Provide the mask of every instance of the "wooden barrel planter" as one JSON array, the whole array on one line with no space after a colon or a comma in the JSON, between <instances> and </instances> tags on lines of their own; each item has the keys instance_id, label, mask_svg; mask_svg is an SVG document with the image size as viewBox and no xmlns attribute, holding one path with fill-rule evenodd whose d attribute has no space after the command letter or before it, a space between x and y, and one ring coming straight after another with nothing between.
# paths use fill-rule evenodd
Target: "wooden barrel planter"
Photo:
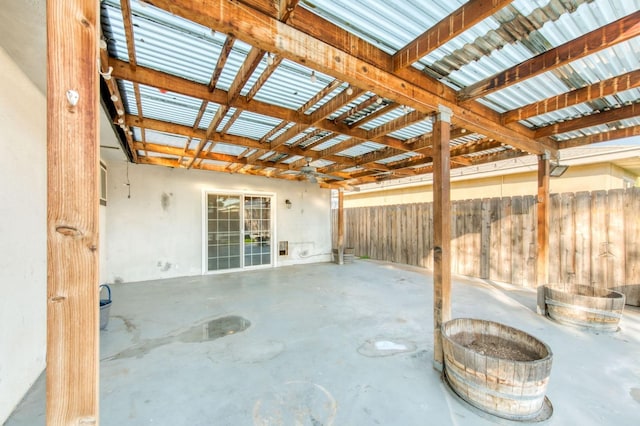
<instances>
[{"instance_id":1,"label":"wooden barrel planter","mask_svg":"<svg viewBox=\"0 0 640 426\"><path fill-rule=\"evenodd\" d=\"M344 248L343 257L343 262L346 263L353 263L355 256L355 249L353 248ZM335 248L331 250L333 255L333 260L335 263L339 263L339 249Z\"/></svg>"},{"instance_id":2,"label":"wooden barrel planter","mask_svg":"<svg viewBox=\"0 0 640 426\"><path fill-rule=\"evenodd\" d=\"M460 318L446 322L442 326L445 378L455 393L467 402L483 411L506 419L522 421L540 421L550 417L552 410L551 405L545 395L552 364L552 352L546 344L523 331L495 322L476 319Z\"/></svg>"},{"instance_id":3,"label":"wooden barrel planter","mask_svg":"<svg viewBox=\"0 0 640 426\"><path fill-rule=\"evenodd\" d=\"M614 287L611 287L611 291L612 290L619 292L625 295L625 304L633 306L640 306L640 284L625 284L627 285L622 285Z\"/></svg>"},{"instance_id":4,"label":"wooden barrel planter","mask_svg":"<svg viewBox=\"0 0 640 426\"><path fill-rule=\"evenodd\" d=\"M551 319L564 324L601 331L617 331L625 303L625 296L621 293L610 289L600 288L584 285L577 284L560 286L544 286L545 301L547 314Z\"/></svg>"}]
</instances>

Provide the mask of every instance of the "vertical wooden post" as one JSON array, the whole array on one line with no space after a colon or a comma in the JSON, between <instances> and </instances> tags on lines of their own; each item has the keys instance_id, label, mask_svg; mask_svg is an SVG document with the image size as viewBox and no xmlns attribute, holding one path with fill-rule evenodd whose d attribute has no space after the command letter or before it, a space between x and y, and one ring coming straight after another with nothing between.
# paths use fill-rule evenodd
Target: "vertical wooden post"
<instances>
[{"instance_id":1,"label":"vertical wooden post","mask_svg":"<svg viewBox=\"0 0 640 426\"><path fill-rule=\"evenodd\" d=\"M99 255L98 251L99 207L99 137L98 130L99 108L99 92L97 67L99 23L99 2L92 0L47 0L47 7L47 140L48 199L47 212L47 265L48 269L47 314L46 421L47 425L98 425L99 324L99 300L98 285Z\"/></svg>"},{"instance_id":2,"label":"vertical wooden post","mask_svg":"<svg viewBox=\"0 0 640 426\"><path fill-rule=\"evenodd\" d=\"M546 315L546 307L543 286L547 284L549 271L549 255L548 251L549 241L549 178L550 168L549 153L538 156L538 181L537 204L537 308L537 312L541 315Z\"/></svg>"},{"instance_id":3,"label":"vertical wooden post","mask_svg":"<svg viewBox=\"0 0 640 426\"><path fill-rule=\"evenodd\" d=\"M344 191L341 187L338 191L338 258L338 262L340 265L344 264Z\"/></svg>"},{"instance_id":4,"label":"vertical wooden post","mask_svg":"<svg viewBox=\"0 0 640 426\"><path fill-rule=\"evenodd\" d=\"M434 253L434 367L441 371L444 362L441 329L441 325L451 318L451 302L450 298L451 288L451 215L450 188L450 150L449 146L450 132L451 110L441 105L433 127L433 185Z\"/></svg>"}]
</instances>

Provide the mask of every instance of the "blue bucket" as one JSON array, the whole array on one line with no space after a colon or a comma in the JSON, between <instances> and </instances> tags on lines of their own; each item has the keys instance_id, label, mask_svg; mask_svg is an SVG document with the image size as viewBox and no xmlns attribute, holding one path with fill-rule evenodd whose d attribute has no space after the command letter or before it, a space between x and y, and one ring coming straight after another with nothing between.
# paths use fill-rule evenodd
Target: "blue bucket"
<instances>
[{"instance_id":1,"label":"blue bucket","mask_svg":"<svg viewBox=\"0 0 640 426\"><path fill-rule=\"evenodd\" d=\"M108 297L109 298L105 299L100 298L100 329L103 330L107 327L109 320L109 315L110 309L112 302L111 295L111 291L109 286L105 284L99 286L100 290L100 294L102 294L102 290L106 288Z\"/></svg>"}]
</instances>

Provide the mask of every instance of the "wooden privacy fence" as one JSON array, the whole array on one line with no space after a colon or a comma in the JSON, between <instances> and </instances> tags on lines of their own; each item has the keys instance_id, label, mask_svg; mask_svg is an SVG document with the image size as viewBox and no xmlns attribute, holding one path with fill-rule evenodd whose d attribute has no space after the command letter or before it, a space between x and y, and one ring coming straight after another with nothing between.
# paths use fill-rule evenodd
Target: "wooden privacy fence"
<instances>
[{"instance_id":1,"label":"wooden privacy fence","mask_svg":"<svg viewBox=\"0 0 640 426\"><path fill-rule=\"evenodd\" d=\"M552 194L550 200L550 227L549 231L550 283L590 284L596 286L605 286L640 283L640 188L618 190ZM537 244L536 237L537 217L535 196L517 196L508 198L478 199L452 202L452 273L506 282L527 287L536 287ZM354 248L357 256L429 268L433 268L433 214L432 203L422 203L345 209L345 246ZM333 224L337 223L337 211L333 210ZM334 231L333 243L336 247L337 239Z\"/></svg>"}]
</instances>

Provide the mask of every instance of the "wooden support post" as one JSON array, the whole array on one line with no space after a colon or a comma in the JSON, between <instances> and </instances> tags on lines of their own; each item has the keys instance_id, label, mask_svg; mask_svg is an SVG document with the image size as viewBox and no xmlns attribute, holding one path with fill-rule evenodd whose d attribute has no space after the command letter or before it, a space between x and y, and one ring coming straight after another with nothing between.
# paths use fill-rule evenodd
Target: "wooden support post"
<instances>
[{"instance_id":1,"label":"wooden support post","mask_svg":"<svg viewBox=\"0 0 640 426\"><path fill-rule=\"evenodd\" d=\"M547 284L549 273L549 255L548 251L549 241L549 208L550 204L549 195L549 178L550 168L549 153L538 156L538 181L537 204L537 312L541 315L546 315L546 307L543 286Z\"/></svg>"},{"instance_id":2,"label":"wooden support post","mask_svg":"<svg viewBox=\"0 0 640 426\"><path fill-rule=\"evenodd\" d=\"M338 262L340 265L344 264L344 191L341 187L338 191Z\"/></svg>"},{"instance_id":3,"label":"wooden support post","mask_svg":"<svg viewBox=\"0 0 640 426\"><path fill-rule=\"evenodd\" d=\"M47 0L47 7L47 170L48 187L47 216L47 259L48 277L47 300L46 419L47 425L98 425L99 329L99 255L98 251L99 209L99 93L98 70L99 2L92 0Z\"/></svg>"},{"instance_id":4,"label":"wooden support post","mask_svg":"<svg viewBox=\"0 0 640 426\"><path fill-rule=\"evenodd\" d=\"M450 149L449 144L450 134L451 110L441 105L433 129L433 192L434 200L433 205L434 231L434 313L434 367L442 372L444 359L441 330L441 325L451 318L451 302L450 298L451 288L451 213L450 190Z\"/></svg>"}]
</instances>

